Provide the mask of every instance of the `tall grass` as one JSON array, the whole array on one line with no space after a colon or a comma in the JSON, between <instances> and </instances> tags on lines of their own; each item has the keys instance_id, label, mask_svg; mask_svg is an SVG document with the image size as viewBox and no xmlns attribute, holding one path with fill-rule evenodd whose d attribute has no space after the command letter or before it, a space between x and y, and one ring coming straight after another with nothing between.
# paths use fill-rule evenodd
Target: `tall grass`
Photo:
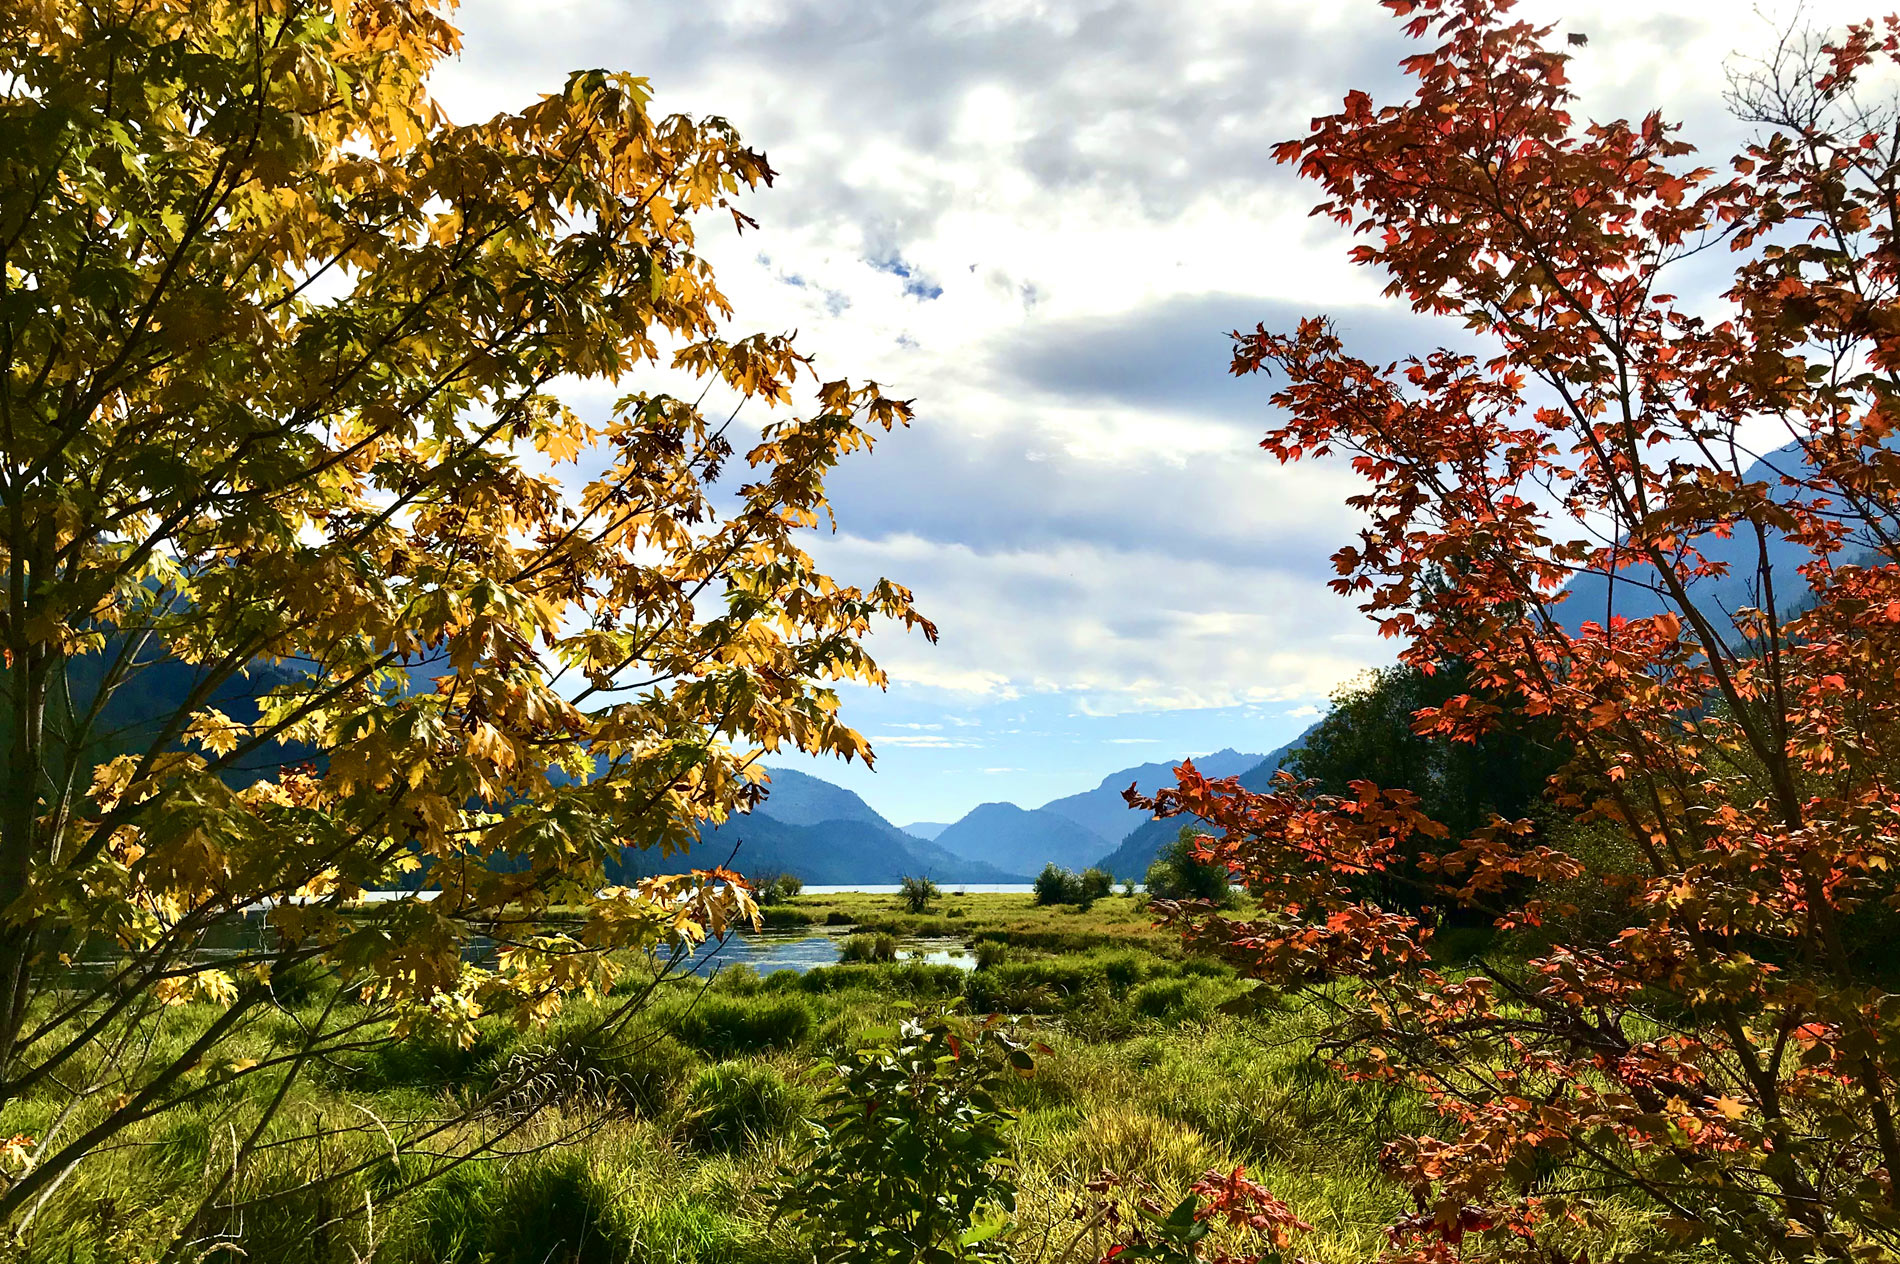
<instances>
[{"instance_id":1,"label":"tall grass","mask_svg":"<svg viewBox=\"0 0 1900 1264\"><path fill-rule=\"evenodd\" d=\"M1005 1094L1021 1195L1015 1257L1024 1264L1054 1264L1073 1229L1081 1185L1106 1165L1178 1191L1205 1167L1244 1164L1319 1229L1298 1251L1328 1264L1367 1257L1397 1202L1375 1166L1383 1141L1432 1122L1415 1101L1374 1086L1345 1084L1312 1058L1317 1012L1303 1008L1234 1018L1218 1008L1243 988L1226 968L1126 937L1092 938L1119 896L1085 916L1082 945L1051 951L1060 934L1045 920L1010 930L987 904L973 971L903 961L844 964L799 975L729 971L711 988L671 983L632 1025L603 1032L598 1006L578 1001L540 1033L485 1019L469 1046L421 1040L325 1066L293 1089L263 1148L236 1166L232 1142L265 1107L262 1095L205 1095L201 1105L75 1172L47 1202L16 1254L35 1264L125 1264L158 1257L215 1172L233 1181L184 1257L392 1264L754 1264L798 1258L804 1248L770 1217L764 1192L790 1159L827 1061L923 1005L959 1000L969 1010L1021 1013L1050 1052ZM514 1084L534 1067L533 1100L544 1109L523 1126L513 1098L476 1125L414 1145L446 1101ZM405 1192L415 1175L496 1138L509 1155L464 1162L419 1191ZM154 1039L183 1043L216 1014L205 1005L180 1007ZM51 1114L29 1098L0 1117L0 1136L50 1127ZM260 1057L295 1033L295 1013L256 1026L252 1053ZM302 1138L341 1119L350 1130L319 1146Z\"/></svg>"}]
</instances>

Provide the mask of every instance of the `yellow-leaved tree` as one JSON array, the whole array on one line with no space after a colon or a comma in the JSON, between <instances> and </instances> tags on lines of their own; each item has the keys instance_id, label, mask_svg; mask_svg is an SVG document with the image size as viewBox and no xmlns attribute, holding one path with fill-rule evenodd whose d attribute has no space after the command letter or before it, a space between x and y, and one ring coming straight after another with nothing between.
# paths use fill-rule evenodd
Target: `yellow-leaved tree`
<instances>
[{"instance_id":1,"label":"yellow-leaved tree","mask_svg":"<svg viewBox=\"0 0 1900 1264\"><path fill-rule=\"evenodd\" d=\"M840 720L828 680L881 680L860 639L883 616L935 634L895 583L848 588L819 573L796 540L825 514L824 475L909 414L875 386L821 381L786 336L729 336L730 311L694 238L708 215L748 222L731 200L773 174L725 121L654 113L643 79L591 71L514 113L457 125L430 100L428 75L459 43L442 0L46 0L5 8L0 43L0 595L0 1137L0 1223L19 1229L76 1169L166 1114L227 1101L231 1153L166 1241L204 1245L210 1207L229 1215L247 1155L285 1140L280 1104L311 1066L425 1029L452 1040L496 1013L537 1024L576 991L605 996L656 947L687 945L753 915L749 895L718 869L616 883L623 848L680 852L701 828L757 801L759 752L788 748L868 759L866 743ZM427 1128L384 1129L399 1158L453 1129L463 1159L520 1128L531 1067L496 1089L511 1105L471 1133L486 1098ZM282 1019L286 978L317 969L341 980L255 1054L258 1023ZM579 416L561 397L592 381L630 392L603 415ZM732 400L762 408L745 451L727 437ZM207 945L268 908L268 933ZM696 403L707 389L728 403L710 420ZM694 392L642 393L661 374Z\"/></svg>"}]
</instances>

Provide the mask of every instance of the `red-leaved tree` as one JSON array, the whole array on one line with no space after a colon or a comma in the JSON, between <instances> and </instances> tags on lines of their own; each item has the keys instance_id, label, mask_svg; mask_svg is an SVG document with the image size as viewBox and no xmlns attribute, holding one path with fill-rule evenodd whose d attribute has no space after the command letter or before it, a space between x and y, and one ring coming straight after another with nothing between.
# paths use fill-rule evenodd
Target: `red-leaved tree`
<instances>
[{"instance_id":1,"label":"red-leaved tree","mask_svg":"<svg viewBox=\"0 0 1900 1264\"><path fill-rule=\"evenodd\" d=\"M1574 755L1550 785L1550 821L1507 821L1452 839L1403 788L1358 782L1352 795L1327 797L1285 779L1268 795L1183 772L1150 806L1208 821L1208 847L1263 896L1257 914L1229 918L1188 904L1165 908L1193 941L1222 951L1272 987L1306 987L1339 1015L1326 1047L1346 1074L1406 1084L1430 1096L1443 1126L1390 1147L1387 1159L1419 1210L1391 1227L1394 1254L1408 1258L1585 1258L1683 1253L1741 1259L1888 1256L1900 1250L1900 886L1900 449L1900 130L1892 109L1865 105L1872 80L1900 68L1900 18L1855 27L1829 44L1790 39L1731 93L1758 138L1722 169L1700 164L1670 123L1579 120L1554 31L1513 19L1511 0L1385 0L1423 50L1405 60L1412 98L1381 107L1359 91L1276 155L1325 188L1322 212L1362 237L1353 253L1417 311L1461 320L1488 349L1374 364L1350 355L1326 319L1236 336L1235 372L1271 372L1279 414L1263 446L1281 460L1345 453L1364 482L1362 538L1336 555L1338 580L1419 668L1460 663L1471 691L1416 714L1418 730L1463 742L1527 716L1553 725ZM1432 950L1432 915L1380 907L1365 880L1424 845L1435 907L1486 911L1501 933L1470 961Z\"/></svg>"}]
</instances>

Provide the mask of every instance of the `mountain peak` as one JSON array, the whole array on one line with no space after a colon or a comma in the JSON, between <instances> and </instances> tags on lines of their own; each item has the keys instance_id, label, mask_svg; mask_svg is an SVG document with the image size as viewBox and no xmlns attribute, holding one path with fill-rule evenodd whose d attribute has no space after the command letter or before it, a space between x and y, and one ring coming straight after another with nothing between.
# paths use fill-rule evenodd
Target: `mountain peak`
<instances>
[{"instance_id":1,"label":"mountain peak","mask_svg":"<svg viewBox=\"0 0 1900 1264\"><path fill-rule=\"evenodd\" d=\"M1107 775L1093 790L1056 799L1042 805L1042 809L1062 815L1105 838L1112 847L1144 823L1149 814L1129 808L1122 796L1132 782L1147 795L1174 782L1173 770L1183 760L1176 758L1137 765ZM1245 753L1226 747L1208 754L1191 757L1201 774L1215 778L1240 775L1258 764L1263 756Z\"/></svg>"},{"instance_id":2,"label":"mountain peak","mask_svg":"<svg viewBox=\"0 0 1900 1264\"><path fill-rule=\"evenodd\" d=\"M1109 848L1103 837L1063 815L1043 809L1027 809L1010 802L992 802L979 805L936 837L938 845L958 855L1012 871L1034 873L1050 862L1076 871L1086 867Z\"/></svg>"}]
</instances>

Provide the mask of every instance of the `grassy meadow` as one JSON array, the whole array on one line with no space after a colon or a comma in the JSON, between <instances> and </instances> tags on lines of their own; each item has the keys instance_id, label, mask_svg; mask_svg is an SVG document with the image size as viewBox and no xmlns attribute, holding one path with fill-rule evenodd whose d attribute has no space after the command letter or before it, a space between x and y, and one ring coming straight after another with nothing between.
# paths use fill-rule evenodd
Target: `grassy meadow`
<instances>
[{"instance_id":1,"label":"grassy meadow","mask_svg":"<svg viewBox=\"0 0 1900 1264\"><path fill-rule=\"evenodd\" d=\"M308 1067L285 1101L268 1103L270 1076L227 1098L210 1088L190 1114L170 1117L79 1169L36 1211L19 1259L76 1264L159 1259L178 1220L217 1176L232 1183L212 1224L217 1258L396 1264L700 1264L799 1260L802 1243L770 1214L770 1189L796 1158L805 1118L828 1073L827 1059L918 1008L959 1002L968 1012L1014 1014L1048 1050L1007 1099L1020 1199L1014 1257L1022 1261L1095 1260L1105 1242L1075 1239L1084 1183L1103 1170L1138 1175L1177 1195L1205 1169L1243 1164L1317 1228L1300 1253L1340 1264L1372 1254L1398 1201L1375 1171L1382 1140L1426 1124L1416 1104L1379 1089L1342 1083L1309 1055L1315 1014L1298 1008L1241 1018L1217 1010L1243 988L1221 963L1184 957L1129 896L1112 896L1085 910L1034 907L1027 895L945 895L923 914L906 913L893 896L802 896L767 909L769 925L853 936L858 961L799 974L727 968L715 978L666 981L625 1028L595 1033L592 1020L619 998L572 1002L545 1032L484 1019L470 1048L417 1039ZM463 1095L493 1094L527 1053L538 1056L537 1111L510 1111L506 1097L478 1123L432 1132L426 1121ZM248 1056L267 1058L337 998L319 981L248 1030ZM877 936L958 938L975 968L885 960ZM216 1015L209 1005L171 1009L149 1040L185 1043ZM30 1100L0 1119L0 1135L38 1132L56 1123ZM485 1144L503 1154L461 1164L416 1191L406 1188L421 1171ZM248 1121L276 1109L265 1143L237 1155ZM318 1123L345 1131L318 1146L299 1138Z\"/></svg>"}]
</instances>

